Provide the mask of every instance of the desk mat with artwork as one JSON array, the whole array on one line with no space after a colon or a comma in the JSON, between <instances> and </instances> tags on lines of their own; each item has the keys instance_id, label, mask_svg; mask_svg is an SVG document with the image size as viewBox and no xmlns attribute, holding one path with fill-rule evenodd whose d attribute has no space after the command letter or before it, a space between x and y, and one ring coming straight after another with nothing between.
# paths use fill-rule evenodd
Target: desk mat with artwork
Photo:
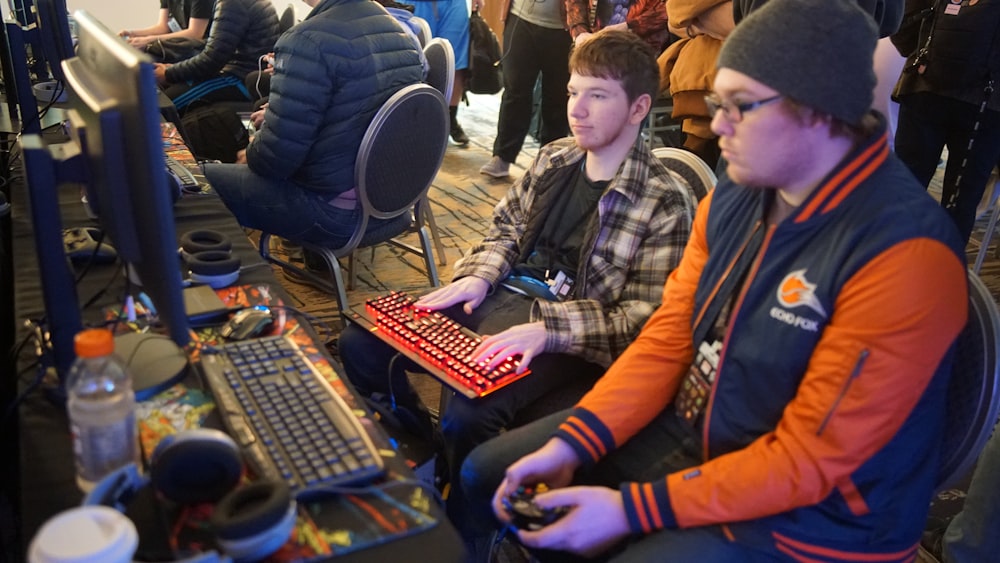
<instances>
[{"instance_id":1,"label":"desk mat with artwork","mask_svg":"<svg viewBox=\"0 0 1000 563\"><path fill-rule=\"evenodd\" d=\"M325 494L299 502L296 526L289 541L265 561L314 561L354 551L400 538L432 527L438 522L431 512L435 497L423 487L413 485L411 479L398 470L404 463L389 463L399 455L389 444L354 394L347 388L334 366L320 350L312 333L271 291L268 285L236 286L215 290L223 302L232 308L268 305L275 311L276 323L270 334L282 333L290 336L359 417L386 461L387 473L385 478L370 488L340 489L337 494ZM164 437L180 431L210 425L215 406L211 396L195 386L180 383L139 404L140 442L147 457ZM169 530L169 546L175 556L189 556L194 553L215 548L209 522L213 505L204 504L189 506L163 506L163 515ZM206 327L193 331L195 344L189 354L192 362L197 362L200 347L221 342L217 327ZM109 309L104 312L109 322L122 315L122 310ZM141 324L147 313L137 302L136 317ZM122 323L124 329L137 328L136 324Z\"/></svg>"}]
</instances>

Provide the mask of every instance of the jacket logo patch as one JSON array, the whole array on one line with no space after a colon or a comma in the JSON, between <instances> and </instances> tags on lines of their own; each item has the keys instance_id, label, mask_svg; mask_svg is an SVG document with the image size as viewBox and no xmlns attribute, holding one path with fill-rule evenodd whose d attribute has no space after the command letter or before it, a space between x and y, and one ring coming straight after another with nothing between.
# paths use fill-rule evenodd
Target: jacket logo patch
<instances>
[{"instance_id":1,"label":"jacket logo patch","mask_svg":"<svg viewBox=\"0 0 1000 563\"><path fill-rule=\"evenodd\" d=\"M782 280L777 291L778 302L784 307L790 309L805 306L819 314L825 319L827 314L815 294L816 285L808 281L805 276L806 270L802 269L790 273Z\"/></svg>"}]
</instances>

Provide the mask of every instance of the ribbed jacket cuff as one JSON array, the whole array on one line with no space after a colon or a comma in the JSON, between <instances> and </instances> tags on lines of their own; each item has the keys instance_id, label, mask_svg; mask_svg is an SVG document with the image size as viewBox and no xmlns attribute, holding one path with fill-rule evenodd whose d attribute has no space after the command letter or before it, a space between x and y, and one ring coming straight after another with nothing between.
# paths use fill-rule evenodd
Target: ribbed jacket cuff
<instances>
[{"instance_id":1,"label":"ribbed jacket cuff","mask_svg":"<svg viewBox=\"0 0 1000 563\"><path fill-rule=\"evenodd\" d=\"M563 440L571 446L583 464L592 464L604 456L615 448L614 439L609 429L592 413L582 408L576 408L558 429L554 436Z\"/></svg>"},{"instance_id":2,"label":"ribbed jacket cuff","mask_svg":"<svg viewBox=\"0 0 1000 563\"><path fill-rule=\"evenodd\" d=\"M666 479L653 483L623 483L620 488L631 531L636 534L647 534L660 529L677 527L676 516L671 509Z\"/></svg>"}]
</instances>

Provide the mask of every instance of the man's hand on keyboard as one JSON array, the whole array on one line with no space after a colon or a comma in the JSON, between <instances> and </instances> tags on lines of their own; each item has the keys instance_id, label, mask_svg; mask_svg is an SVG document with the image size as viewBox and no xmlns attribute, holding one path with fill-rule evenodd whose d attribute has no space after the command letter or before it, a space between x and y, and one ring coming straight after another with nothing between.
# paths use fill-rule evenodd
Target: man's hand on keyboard
<instances>
[{"instance_id":1,"label":"man's hand on keyboard","mask_svg":"<svg viewBox=\"0 0 1000 563\"><path fill-rule=\"evenodd\" d=\"M491 285L486 280L473 276L468 276L459 279L448 285L432 292L420 298L414 305L419 308L434 310L444 309L459 303L464 303L463 309L467 314L471 314L473 310L481 304L489 291Z\"/></svg>"},{"instance_id":2,"label":"man's hand on keyboard","mask_svg":"<svg viewBox=\"0 0 1000 563\"><path fill-rule=\"evenodd\" d=\"M473 351L472 356L475 361L480 362L492 357L492 359L488 364L488 368L492 370L508 357L515 356L519 354L522 356L516 372L521 374L527 369L534 356L543 352L546 340L546 333L543 321L534 322L516 325L495 335L484 336L482 343Z\"/></svg>"}]
</instances>

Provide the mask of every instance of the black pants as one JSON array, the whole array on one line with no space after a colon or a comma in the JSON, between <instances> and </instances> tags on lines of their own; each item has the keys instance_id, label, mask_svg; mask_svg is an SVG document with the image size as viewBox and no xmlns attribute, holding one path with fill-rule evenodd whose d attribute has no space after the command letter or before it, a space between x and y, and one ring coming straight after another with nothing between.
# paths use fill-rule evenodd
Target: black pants
<instances>
[{"instance_id":1,"label":"black pants","mask_svg":"<svg viewBox=\"0 0 1000 563\"><path fill-rule=\"evenodd\" d=\"M1000 112L987 110L979 117L979 106L928 92L909 94L901 99L895 138L895 152L925 187L929 184L937 167L943 147L948 146L949 153L943 184L942 203L954 220L964 241L967 242L974 227L976 211L991 172L1000 157ZM973 128L978 118L980 125L973 138ZM968 149L970 138L974 140L972 150ZM962 179L956 183L960 170ZM961 170L963 159L966 166Z\"/></svg>"},{"instance_id":2,"label":"black pants","mask_svg":"<svg viewBox=\"0 0 1000 563\"><path fill-rule=\"evenodd\" d=\"M568 61L572 40L567 30L541 27L509 14L503 33L503 73L504 87L498 120L498 129L492 153L509 163L514 162L529 131L533 106L533 91L540 72L541 73L542 95L540 113L540 127L539 140L542 145L569 134L566 88L569 80Z\"/></svg>"}]
</instances>

